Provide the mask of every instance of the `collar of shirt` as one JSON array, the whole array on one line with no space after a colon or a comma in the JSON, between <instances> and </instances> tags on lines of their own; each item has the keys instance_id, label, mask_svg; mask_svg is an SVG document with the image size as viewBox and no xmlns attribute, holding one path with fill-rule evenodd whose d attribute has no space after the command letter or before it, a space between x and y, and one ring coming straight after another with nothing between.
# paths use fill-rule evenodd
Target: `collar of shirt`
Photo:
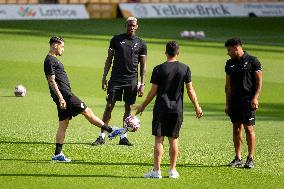
<instances>
[{"instance_id":1,"label":"collar of shirt","mask_svg":"<svg viewBox=\"0 0 284 189\"><path fill-rule=\"evenodd\" d=\"M125 35L127 39L131 39L132 40L136 38L136 36L135 35L131 36L126 34L128 33L125 33Z\"/></svg>"}]
</instances>

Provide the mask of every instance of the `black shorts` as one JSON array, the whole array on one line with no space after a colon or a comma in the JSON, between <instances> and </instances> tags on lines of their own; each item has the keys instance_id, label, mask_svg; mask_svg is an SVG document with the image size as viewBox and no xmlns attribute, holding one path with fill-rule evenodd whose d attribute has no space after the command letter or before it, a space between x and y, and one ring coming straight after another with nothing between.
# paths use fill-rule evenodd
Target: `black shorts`
<instances>
[{"instance_id":1,"label":"black shorts","mask_svg":"<svg viewBox=\"0 0 284 189\"><path fill-rule=\"evenodd\" d=\"M130 105L135 104L137 93L137 83L135 82L127 84L123 84L118 82L109 82L108 85L106 101L112 103L118 101L122 101L122 95L123 97L123 101Z\"/></svg>"},{"instance_id":2,"label":"black shorts","mask_svg":"<svg viewBox=\"0 0 284 189\"><path fill-rule=\"evenodd\" d=\"M69 98L65 98L66 104L67 104L66 109L61 109L60 106L59 101L57 99L53 99L57 106L59 121L62 121L68 118L71 120L71 119L81 113L87 108L86 104L77 97L78 96L73 95L73 96Z\"/></svg>"},{"instance_id":3,"label":"black shorts","mask_svg":"<svg viewBox=\"0 0 284 189\"><path fill-rule=\"evenodd\" d=\"M255 119L256 111L251 107L250 100L249 102L243 103L230 103L229 110L228 114L230 118L232 123L236 123L239 122L243 124L248 126L251 125L255 125Z\"/></svg>"},{"instance_id":4,"label":"black shorts","mask_svg":"<svg viewBox=\"0 0 284 189\"><path fill-rule=\"evenodd\" d=\"M165 136L169 137L178 138L179 136L180 129L183 121L183 113L165 113L155 112L153 113L152 130L152 135L157 136Z\"/></svg>"}]
</instances>

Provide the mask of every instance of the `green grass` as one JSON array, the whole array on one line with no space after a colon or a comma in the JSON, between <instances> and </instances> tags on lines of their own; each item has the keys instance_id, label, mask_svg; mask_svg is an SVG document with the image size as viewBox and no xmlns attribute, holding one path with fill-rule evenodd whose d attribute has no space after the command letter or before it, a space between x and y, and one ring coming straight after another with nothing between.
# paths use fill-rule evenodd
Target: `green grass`
<instances>
[{"instance_id":1,"label":"green grass","mask_svg":"<svg viewBox=\"0 0 284 189\"><path fill-rule=\"evenodd\" d=\"M201 120L195 120L192 106L185 97L185 116L180 138L180 152L177 168L182 178L176 180L165 179L157 180L148 180L141 177L152 167L153 155L153 136L151 136L152 104L146 109L141 118L142 126L139 132L129 134L129 138L136 146L126 147L117 145L118 140L106 141L105 146L93 147L89 144L98 136L99 129L90 125L81 115L72 120L67 133L64 152L75 161L69 164L57 164L50 161L54 148L54 139L58 123L56 109L50 97L46 80L43 71L43 61L47 53L49 36L53 34L59 34L66 38L65 53L60 59L64 64L74 92L101 118L105 104L105 92L100 89L104 63L110 39L112 35L124 32L123 20L38 21L0 21L0 158L0 188L152 188L284 188L284 165L283 161L284 151L284 74L283 60L284 56L284 18L219 18L217 19L146 19L139 22L140 27L138 34L148 43L147 92L150 87L149 81L153 67L165 60L164 47L167 40L177 40L181 47L180 60L189 65L192 71L193 83L204 111L205 115ZM232 169L225 166L234 156L231 135L231 123L224 113L224 83L225 79L224 64L227 59L224 41L229 37L238 35L244 40L246 50L260 59L264 72L264 84L257 118L256 133L257 137L256 160L256 168L252 170ZM185 30L204 30L207 36L206 40L202 41L181 40L178 32ZM113 112L111 124L121 126L123 111L123 103L118 103ZM13 97L13 87L18 84L26 86L28 93L24 98ZM162 170L163 176L168 177L168 145L166 140ZM247 150L244 137L243 154L245 158ZM139 98L137 103L142 102L144 98Z\"/></svg>"}]
</instances>

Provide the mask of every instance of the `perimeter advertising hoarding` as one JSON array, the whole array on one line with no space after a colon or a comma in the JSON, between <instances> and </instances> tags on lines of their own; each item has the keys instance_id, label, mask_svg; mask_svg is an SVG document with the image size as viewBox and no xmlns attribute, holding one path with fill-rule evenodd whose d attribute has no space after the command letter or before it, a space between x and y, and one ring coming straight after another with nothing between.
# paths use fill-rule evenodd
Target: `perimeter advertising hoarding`
<instances>
[{"instance_id":1,"label":"perimeter advertising hoarding","mask_svg":"<svg viewBox=\"0 0 284 189\"><path fill-rule=\"evenodd\" d=\"M84 5L0 5L0 20L29 20L38 19L42 20L47 19L89 19L89 15Z\"/></svg>"},{"instance_id":2,"label":"perimeter advertising hoarding","mask_svg":"<svg viewBox=\"0 0 284 189\"><path fill-rule=\"evenodd\" d=\"M260 16L264 17L277 16L284 16L284 3L162 3L164 4L150 3L145 4L139 3L133 3L129 4L125 3L126 4L119 4L119 7L124 17L133 16L139 18L171 18L194 17L246 17L250 15Z\"/></svg>"}]
</instances>

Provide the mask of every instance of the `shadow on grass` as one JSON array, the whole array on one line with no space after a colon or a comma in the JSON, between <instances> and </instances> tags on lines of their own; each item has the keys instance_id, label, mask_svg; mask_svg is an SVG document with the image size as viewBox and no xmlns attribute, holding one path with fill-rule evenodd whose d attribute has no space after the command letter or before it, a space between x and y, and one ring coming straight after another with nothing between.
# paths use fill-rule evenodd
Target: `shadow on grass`
<instances>
[{"instance_id":1,"label":"shadow on grass","mask_svg":"<svg viewBox=\"0 0 284 189\"><path fill-rule=\"evenodd\" d=\"M0 144L28 144L26 145L33 144L38 144L43 145L41 144L51 145L56 143L52 142L48 142L34 141L33 141L0 141ZM91 147L91 141L90 143L76 142L68 142L63 144L68 144L83 145L90 145Z\"/></svg>"},{"instance_id":2,"label":"shadow on grass","mask_svg":"<svg viewBox=\"0 0 284 189\"><path fill-rule=\"evenodd\" d=\"M154 165L152 163L134 162L92 162L81 160L72 160L72 162L66 163L54 162L50 160L37 160L19 159L6 158L8 159L3 158L5 159L0 159L0 161L15 161L27 163L44 164L54 163L68 165L91 165L96 166L94 165L105 166L121 166L125 165L130 166L143 166L150 167ZM211 168L222 167L229 167L226 165L207 165L197 164L188 163L184 164L177 164L177 167L200 167L200 168L204 167L208 168L213 167ZM161 164L162 167L168 167L171 165L169 164Z\"/></svg>"},{"instance_id":3,"label":"shadow on grass","mask_svg":"<svg viewBox=\"0 0 284 189\"><path fill-rule=\"evenodd\" d=\"M0 174L0 176L11 177L78 177L76 178L85 177L100 177L104 178L108 177L115 178L144 178L141 176L125 176L109 175L88 175L90 174L85 175L69 174L28 174L25 173L21 174Z\"/></svg>"}]
</instances>

